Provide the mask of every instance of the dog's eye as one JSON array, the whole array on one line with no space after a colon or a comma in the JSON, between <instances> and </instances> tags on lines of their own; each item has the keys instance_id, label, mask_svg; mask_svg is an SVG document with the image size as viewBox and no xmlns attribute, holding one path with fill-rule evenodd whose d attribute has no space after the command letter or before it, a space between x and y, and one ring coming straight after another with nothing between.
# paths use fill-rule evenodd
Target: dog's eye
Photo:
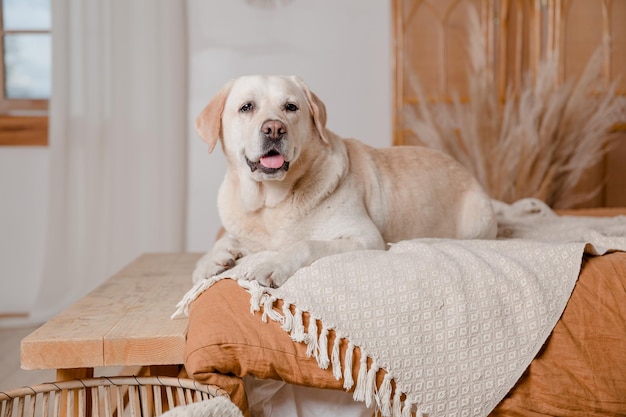
<instances>
[{"instance_id":1,"label":"dog's eye","mask_svg":"<svg viewBox=\"0 0 626 417\"><path fill-rule=\"evenodd\" d=\"M285 110L289 112L295 112L299 109L297 105L293 103L287 103L285 106Z\"/></svg>"},{"instance_id":2,"label":"dog's eye","mask_svg":"<svg viewBox=\"0 0 626 417\"><path fill-rule=\"evenodd\" d=\"M251 111L254 109L254 105L250 102L249 102L247 103L246 103L241 107L239 111L243 113Z\"/></svg>"}]
</instances>

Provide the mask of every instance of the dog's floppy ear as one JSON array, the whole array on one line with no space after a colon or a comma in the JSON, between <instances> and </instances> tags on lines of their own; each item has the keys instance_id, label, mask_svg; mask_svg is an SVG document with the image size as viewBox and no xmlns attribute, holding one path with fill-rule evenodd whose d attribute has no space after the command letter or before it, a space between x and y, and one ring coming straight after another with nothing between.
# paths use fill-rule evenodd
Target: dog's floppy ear
<instances>
[{"instance_id":1,"label":"dog's floppy ear","mask_svg":"<svg viewBox=\"0 0 626 417\"><path fill-rule=\"evenodd\" d=\"M293 80L300 86L305 94L309 108L313 119L314 125L320 136L323 141L328 144L329 142L326 136L325 131L327 117L325 105L308 87L299 77L293 76Z\"/></svg>"},{"instance_id":2,"label":"dog's floppy ear","mask_svg":"<svg viewBox=\"0 0 626 417\"><path fill-rule=\"evenodd\" d=\"M226 100L232 87L233 82L231 81L223 86L198 116L195 123L197 132L204 141L208 143L209 147L209 153L212 152L216 145L218 139L220 138L222 125L222 116Z\"/></svg>"}]
</instances>

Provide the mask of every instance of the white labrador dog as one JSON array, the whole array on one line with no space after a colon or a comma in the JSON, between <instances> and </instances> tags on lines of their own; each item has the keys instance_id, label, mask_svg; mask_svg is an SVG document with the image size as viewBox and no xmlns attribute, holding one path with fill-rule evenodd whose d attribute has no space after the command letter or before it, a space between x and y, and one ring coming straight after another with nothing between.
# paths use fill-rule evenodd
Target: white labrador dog
<instances>
[{"instance_id":1,"label":"white labrador dog","mask_svg":"<svg viewBox=\"0 0 626 417\"><path fill-rule=\"evenodd\" d=\"M324 256L364 249L384 250L387 243L421 237L460 238L495 238L497 227L490 199L470 172L450 157L438 151L422 147L398 147L375 149L352 139L342 139L326 128L326 112L324 104L299 78L291 76L246 76L231 81L222 88L197 118L196 129L212 151L220 138L227 161L227 170L218 195L218 209L225 233L198 263L193 274L194 282L219 274L235 266L240 258L262 251L272 251L243 278L259 280L265 286L280 286L299 269Z\"/></svg>"}]
</instances>

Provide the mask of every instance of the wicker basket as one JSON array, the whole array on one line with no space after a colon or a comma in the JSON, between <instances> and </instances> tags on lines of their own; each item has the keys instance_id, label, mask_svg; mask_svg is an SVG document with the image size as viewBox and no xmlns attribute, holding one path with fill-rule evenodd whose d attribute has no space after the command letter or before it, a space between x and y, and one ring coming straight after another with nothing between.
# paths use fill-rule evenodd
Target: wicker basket
<instances>
[{"instance_id":1,"label":"wicker basket","mask_svg":"<svg viewBox=\"0 0 626 417\"><path fill-rule=\"evenodd\" d=\"M229 397L228 393L217 386L201 384L189 379L169 377L111 377L105 378L82 379L31 386L0 393L0 417L135 417L139 416L146 417L158 416L177 406L198 402L218 396Z\"/></svg>"}]
</instances>

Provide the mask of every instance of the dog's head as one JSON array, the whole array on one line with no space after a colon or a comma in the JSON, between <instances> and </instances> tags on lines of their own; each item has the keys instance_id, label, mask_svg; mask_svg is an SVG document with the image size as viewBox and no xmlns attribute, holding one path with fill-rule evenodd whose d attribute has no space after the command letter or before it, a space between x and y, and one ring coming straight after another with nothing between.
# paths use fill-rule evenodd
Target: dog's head
<instances>
[{"instance_id":1,"label":"dog's head","mask_svg":"<svg viewBox=\"0 0 626 417\"><path fill-rule=\"evenodd\" d=\"M221 139L223 149L230 165L235 163L239 172L246 171L255 181L276 180L283 180L310 141L315 140L328 143L325 133L326 113L324 105L299 78L292 76L246 76L233 80L224 86L199 115L196 121L196 127L200 136L209 144L209 152L213 151L218 139Z\"/></svg>"}]
</instances>

